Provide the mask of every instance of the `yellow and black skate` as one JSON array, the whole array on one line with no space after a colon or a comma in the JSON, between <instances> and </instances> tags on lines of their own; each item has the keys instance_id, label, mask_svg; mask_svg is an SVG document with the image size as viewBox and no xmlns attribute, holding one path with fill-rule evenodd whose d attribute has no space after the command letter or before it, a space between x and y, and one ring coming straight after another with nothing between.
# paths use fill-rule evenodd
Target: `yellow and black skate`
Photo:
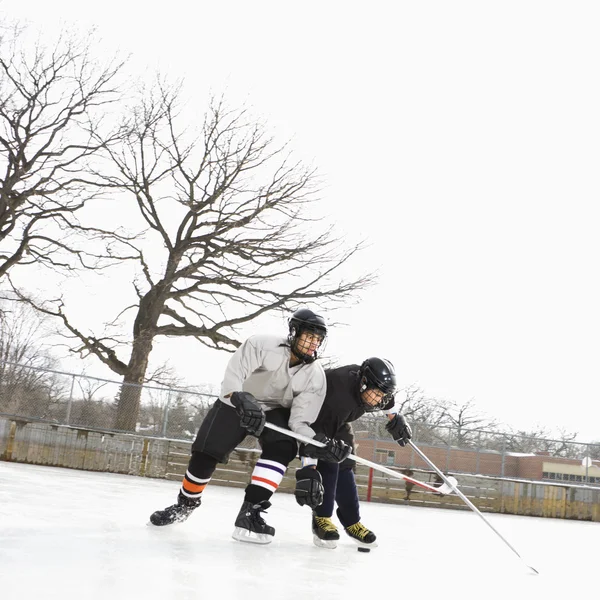
<instances>
[{"instance_id":1,"label":"yellow and black skate","mask_svg":"<svg viewBox=\"0 0 600 600\"><path fill-rule=\"evenodd\" d=\"M318 516L313 513L312 520L313 542L318 547L333 549L337 547L337 542L340 536L336 527L332 522L330 517L322 517Z\"/></svg>"},{"instance_id":2,"label":"yellow and black skate","mask_svg":"<svg viewBox=\"0 0 600 600\"><path fill-rule=\"evenodd\" d=\"M352 538L359 547L370 548L377 547L376 538L375 534L359 522L345 528L345 532Z\"/></svg>"}]
</instances>

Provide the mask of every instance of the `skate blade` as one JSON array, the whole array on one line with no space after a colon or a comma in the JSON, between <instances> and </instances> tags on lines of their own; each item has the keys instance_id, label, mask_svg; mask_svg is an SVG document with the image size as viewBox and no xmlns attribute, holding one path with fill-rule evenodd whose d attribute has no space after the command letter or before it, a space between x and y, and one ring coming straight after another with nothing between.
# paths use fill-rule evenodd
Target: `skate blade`
<instances>
[{"instance_id":1,"label":"skate blade","mask_svg":"<svg viewBox=\"0 0 600 600\"><path fill-rule=\"evenodd\" d=\"M321 548L334 549L337 547L337 540L323 540L316 535L313 535L313 541L314 545Z\"/></svg>"},{"instance_id":2,"label":"skate blade","mask_svg":"<svg viewBox=\"0 0 600 600\"><path fill-rule=\"evenodd\" d=\"M232 534L232 538L238 541L246 543L262 544L263 545L271 543L273 539L273 536L266 534L262 534L256 533L240 527L235 527Z\"/></svg>"}]
</instances>

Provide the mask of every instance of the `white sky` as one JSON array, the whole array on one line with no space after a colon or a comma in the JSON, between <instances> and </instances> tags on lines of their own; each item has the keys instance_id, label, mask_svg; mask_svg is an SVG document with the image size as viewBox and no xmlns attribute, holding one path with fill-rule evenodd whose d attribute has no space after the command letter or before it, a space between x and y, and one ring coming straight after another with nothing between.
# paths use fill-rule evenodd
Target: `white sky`
<instances>
[{"instance_id":1,"label":"white sky","mask_svg":"<svg viewBox=\"0 0 600 600\"><path fill-rule=\"evenodd\" d=\"M277 530L273 542L265 547L233 541L233 524L243 498L243 489L209 486L203 496L203 504L185 523L159 528L147 525L149 514L174 502L180 483L172 481L0 462L0 579L3 597L18 600L93 600L141 598L148 600L214 598L229 600L244 598L267 600L345 600L355 598L421 597L466 600L521 598L593 598L597 590L596 548L599 523L489 514L484 515L524 560L520 560L473 512L362 502L361 521L378 535L378 546L368 554L357 552L355 544L343 533L336 550L317 548L313 545L309 510L297 505L292 494L277 493L265 519ZM526 565L539 570L535 576Z\"/></svg>"},{"instance_id":2,"label":"white sky","mask_svg":"<svg viewBox=\"0 0 600 600\"><path fill-rule=\"evenodd\" d=\"M560 426L579 432L581 441L600 439L600 385L597 375L600 333L600 288L597 265L600 249L598 230L600 107L600 7L597 2L508 1L496 2L218 2L168 2L151 9L140 1L89 3L3 0L0 10L52 31L62 19L82 28L96 25L106 47L133 53L132 68L150 73L157 67L175 77L186 77L187 94L198 98L199 114L203 113L208 90L224 91L232 104L248 101L266 119L282 142L293 136L292 146L302 158L318 167L327 184L323 203L352 241L365 236L371 243L362 264L381 271L380 284L357 305L334 316L348 326L332 330L326 351L342 362L359 362L370 355L385 355L396 364L402 386L418 384L430 395L465 403L472 398L483 411L515 427ZM194 344L178 341L159 345L153 358L168 357L190 383L219 382L229 355L208 353ZM273 333L285 329L284 321L268 322Z\"/></svg>"}]
</instances>

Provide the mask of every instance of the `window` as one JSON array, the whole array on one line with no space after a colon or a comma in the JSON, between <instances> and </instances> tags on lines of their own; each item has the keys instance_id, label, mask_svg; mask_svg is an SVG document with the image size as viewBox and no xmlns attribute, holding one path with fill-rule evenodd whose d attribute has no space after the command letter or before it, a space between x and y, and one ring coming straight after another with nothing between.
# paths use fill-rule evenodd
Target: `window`
<instances>
[{"instance_id":1,"label":"window","mask_svg":"<svg viewBox=\"0 0 600 600\"><path fill-rule=\"evenodd\" d=\"M395 463L395 451L391 450L381 450L377 449L376 452L376 461L381 464L394 465Z\"/></svg>"}]
</instances>

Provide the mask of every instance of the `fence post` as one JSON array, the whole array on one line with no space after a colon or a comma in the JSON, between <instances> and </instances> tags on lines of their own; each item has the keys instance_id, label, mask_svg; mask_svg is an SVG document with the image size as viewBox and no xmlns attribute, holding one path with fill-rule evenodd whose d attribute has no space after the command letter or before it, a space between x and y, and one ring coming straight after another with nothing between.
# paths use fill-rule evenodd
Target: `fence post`
<instances>
[{"instance_id":1,"label":"fence post","mask_svg":"<svg viewBox=\"0 0 600 600\"><path fill-rule=\"evenodd\" d=\"M419 434L420 433L418 424L415 424L413 428L413 439L415 443L420 443ZM413 447L411 446L410 462L409 467L414 469L415 465L415 453Z\"/></svg>"},{"instance_id":2,"label":"fence post","mask_svg":"<svg viewBox=\"0 0 600 600\"><path fill-rule=\"evenodd\" d=\"M164 438L168 437L166 436L168 420L169 406L171 397L171 393L170 389L167 396L167 400L166 402L164 411L163 418L162 437Z\"/></svg>"},{"instance_id":3,"label":"fence post","mask_svg":"<svg viewBox=\"0 0 600 600\"><path fill-rule=\"evenodd\" d=\"M589 444L588 446L586 443L583 463L585 464L585 480L586 484L589 484L589 467L592 462L590 455L590 451Z\"/></svg>"},{"instance_id":4,"label":"fence post","mask_svg":"<svg viewBox=\"0 0 600 600\"><path fill-rule=\"evenodd\" d=\"M73 395L75 381L76 375L72 375L72 382L70 390L70 393L67 406L66 421L65 425L70 425L71 411L72 407Z\"/></svg>"},{"instance_id":5,"label":"fence post","mask_svg":"<svg viewBox=\"0 0 600 600\"><path fill-rule=\"evenodd\" d=\"M449 471L450 458L452 442L451 435L452 437L452 432L451 428L447 427L448 432L447 443L446 455L445 472L448 473Z\"/></svg>"},{"instance_id":6,"label":"fence post","mask_svg":"<svg viewBox=\"0 0 600 600\"><path fill-rule=\"evenodd\" d=\"M368 484L367 491L366 501L370 502L371 500L372 493L373 479L373 475L374 471L373 468L369 468Z\"/></svg>"}]
</instances>

